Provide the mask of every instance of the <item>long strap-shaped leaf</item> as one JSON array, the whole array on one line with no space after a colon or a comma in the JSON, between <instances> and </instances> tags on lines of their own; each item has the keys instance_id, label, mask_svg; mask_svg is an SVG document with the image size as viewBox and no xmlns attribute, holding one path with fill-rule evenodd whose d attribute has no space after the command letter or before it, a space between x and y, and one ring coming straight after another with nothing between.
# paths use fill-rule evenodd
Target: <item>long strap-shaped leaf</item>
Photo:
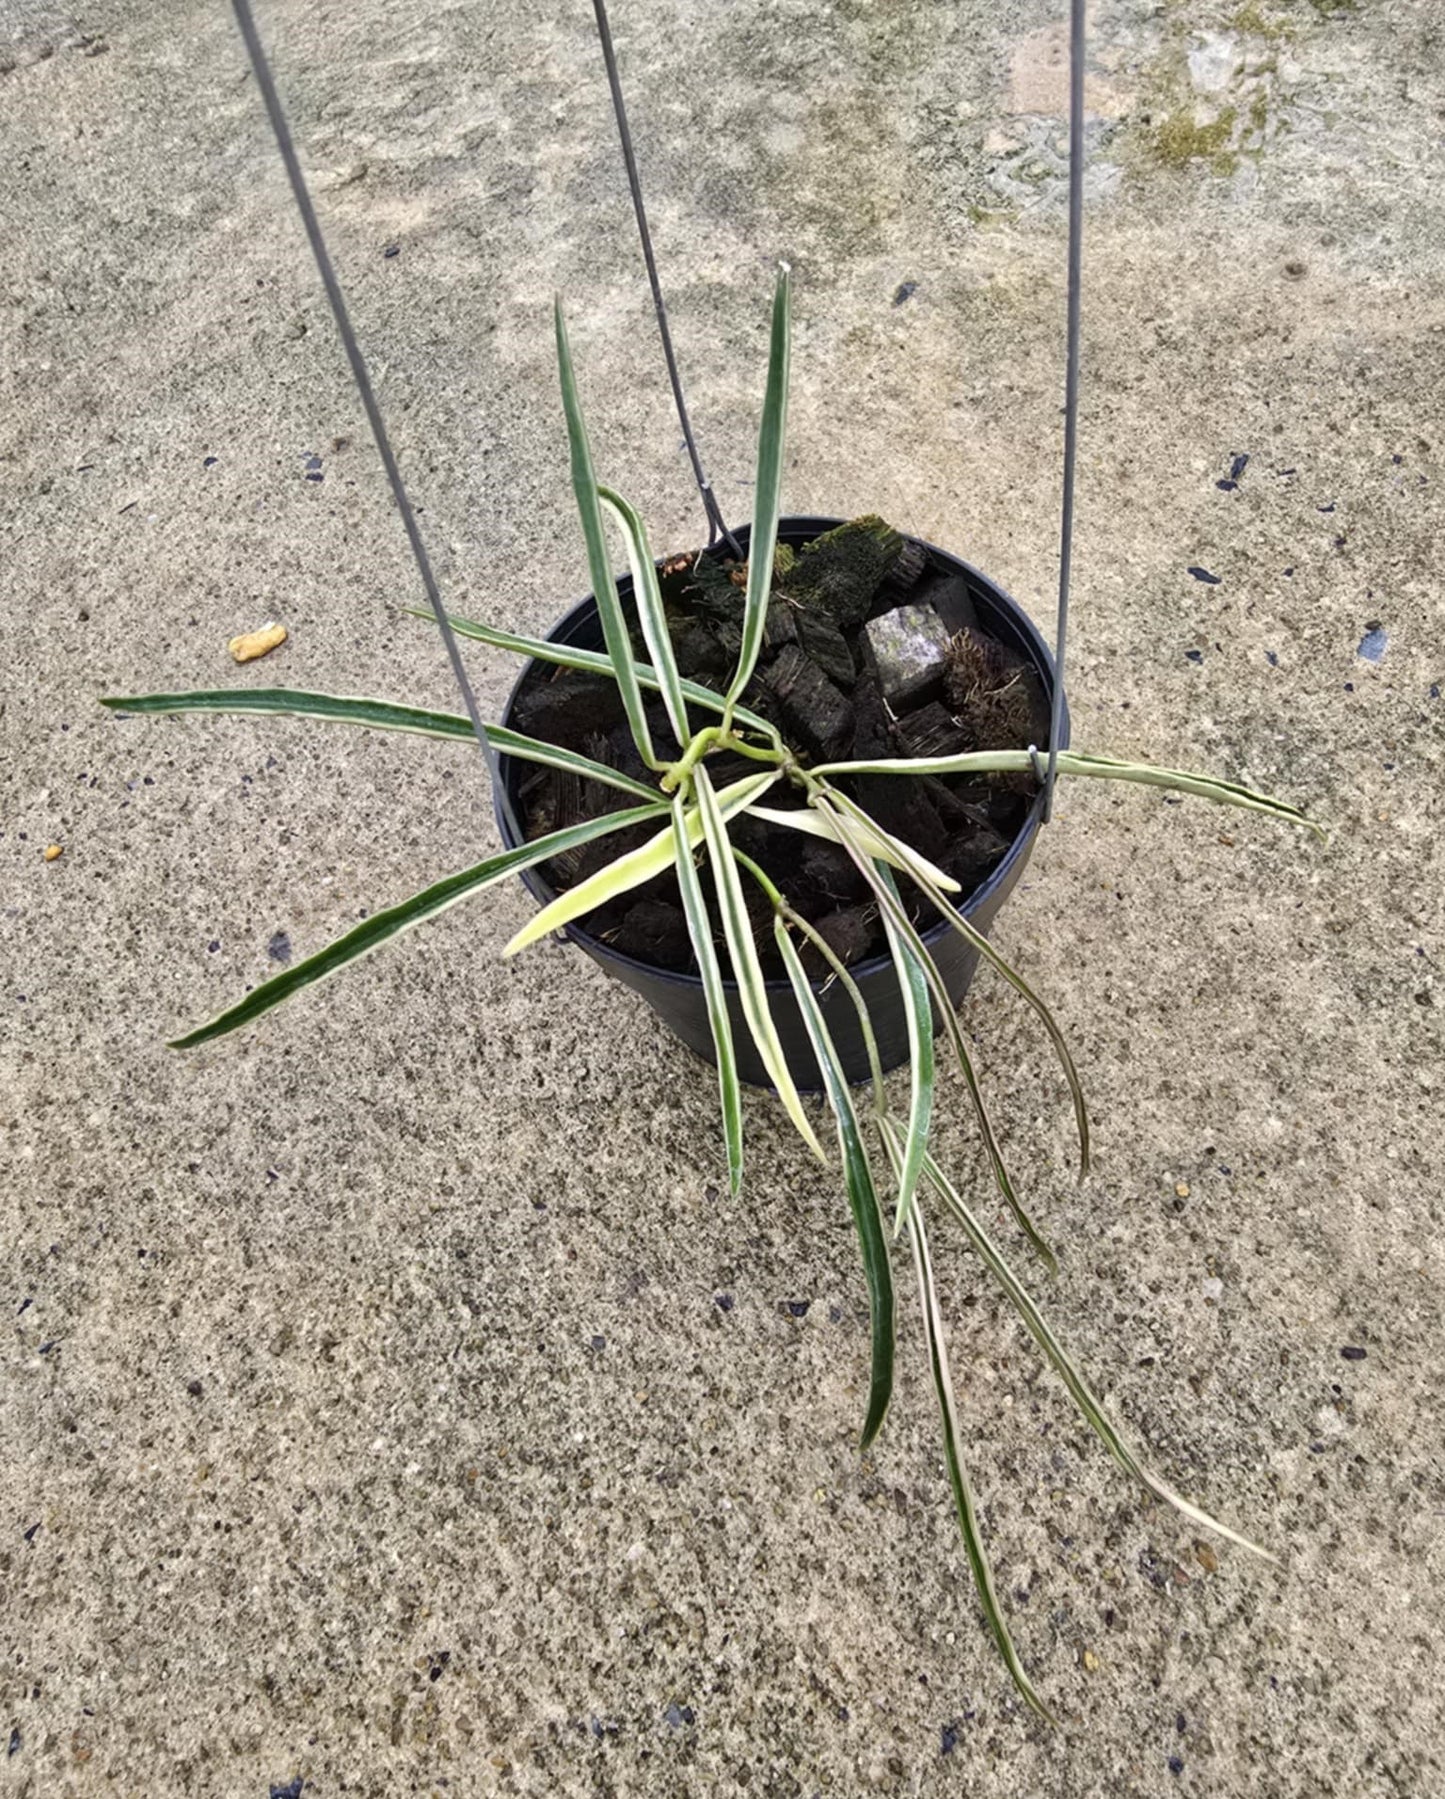
<instances>
[{"instance_id":1,"label":"long strap-shaped leaf","mask_svg":"<svg viewBox=\"0 0 1445 1799\"><path fill-rule=\"evenodd\" d=\"M960 884L901 840L886 833L857 808L855 812L863 839L871 855L912 876L922 884L927 879L944 891L960 892ZM784 809L754 806L748 809L750 815L770 824L834 842L840 841L830 815L811 808ZM833 797L842 804L844 796L835 793Z\"/></svg>"},{"instance_id":2,"label":"long strap-shaped leaf","mask_svg":"<svg viewBox=\"0 0 1445 1799\"><path fill-rule=\"evenodd\" d=\"M622 856L544 906L505 946L504 956L511 956L543 937L664 872L674 864L676 848L670 824L638 848ZM778 777L777 771L766 771L731 784L717 799L723 817L730 817L761 795ZM696 808L687 814L689 840L695 846L703 840L703 825Z\"/></svg>"},{"instance_id":3,"label":"long strap-shaped leaf","mask_svg":"<svg viewBox=\"0 0 1445 1799\"><path fill-rule=\"evenodd\" d=\"M741 1095L730 1020L709 914L693 857L685 795L678 792L672 801L672 825L679 886L691 941L698 964L715 1052L731 1194L736 1199L741 1189L743 1166L743 1139Z\"/></svg>"},{"instance_id":4,"label":"long strap-shaped leaf","mask_svg":"<svg viewBox=\"0 0 1445 1799\"><path fill-rule=\"evenodd\" d=\"M1050 1009L1027 983L998 952L985 935L976 929L963 913L951 905L935 881L930 878L922 858L917 858L917 864L907 870L949 925L1020 993L1043 1023L1067 1081L1073 1103L1080 1150L1080 1180L1087 1174L1090 1163L1090 1129L1082 1087L1068 1044ZM867 826L874 837L882 837L899 847L856 802L829 788L830 797L854 822Z\"/></svg>"},{"instance_id":5,"label":"long strap-shaped leaf","mask_svg":"<svg viewBox=\"0 0 1445 1799\"><path fill-rule=\"evenodd\" d=\"M403 903L373 914L324 949L268 979L237 1004L168 1045L173 1048L190 1048L243 1026L297 992L324 979L423 921L510 875L613 831L665 815L666 808L657 804L631 808L573 825L498 855L432 885Z\"/></svg>"},{"instance_id":6,"label":"long strap-shaped leaf","mask_svg":"<svg viewBox=\"0 0 1445 1799\"><path fill-rule=\"evenodd\" d=\"M891 1396L895 1353L895 1310L887 1243L867 1154L849 1089L827 1026L782 916L775 914L774 933L805 1024L835 1118L849 1202L859 1240L869 1294L872 1345L869 1402L859 1450L867 1450L881 1429Z\"/></svg>"},{"instance_id":7,"label":"long strap-shaped leaf","mask_svg":"<svg viewBox=\"0 0 1445 1799\"><path fill-rule=\"evenodd\" d=\"M279 688L222 690L103 698L101 703L114 711L168 715L198 712L237 715L298 716L368 728L474 741L473 727L465 716L428 710L376 699ZM498 752L582 775L647 800L659 800L657 789L579 753L520 734L502 725L487 725L487 736Z\"/></svg>"},{"instance_id":8,"label":"long strap-shaped leaf","mask_svg":"<svg viewBox=\"0 0 1445 1799\"><path fill-rule=\"evenodd\" d=\"M693 786L716 887L723 926L743 1014L766 1071L796 1129L820 1161L828 1161L808 1119L788 1067L769 1004L766 987L739 876L726 829L726 815L703 764L699 763L693 774Z\"/></svg>"},{"instance_id":9,"label":"long strap-shaped leaf","mask_svg":"<svg viewBox=\"0 0 1445 1799\"><path fill-rule=\"evenodd\" d=\"M638 752L649 767L662 766L655 756L633 659L632 648L607 552L599 494L559 295L555 305L555 330L560 382L570 447L572 482L584 536L593 588L610 660Z\"/></svg>"},{"instance_id":10,"label":"long strap-shaped leaf","mask_svg":"<svg viewBox=\"0 0 1445 1799\"><path fill-rule=\"evenodd\" d=\"M888 908L881 913L903 1003L909 1044L910 1104L904 1158L898 1178L898 1193L894 1222L894 1239L901 1234L913 1205L928 1143L935 1081L935 1061L932 1011L924 961L905 940ZM874 862L876 878L901 910L896 882L885 863Z\"/></svg>"},{"instance_id":11,"label":"long strap-shaped leaf","mask_svg":"<svg viewBox=\"0 0 1445 1799\"><path fill-rule=\"evenodd\" d=\"M761 649L773 579L786 427L790 354L790 270L784 263L778 273L771 321L769 366L758 442L753 519L748 551L748 578L742 640L738 666L728 691L724 722L731 720L734 704L750 681Z\"/></svg>"},{"instance_id":12,"label":"long strap-shaped leaf","mask_svg":"<svg viewBox=\"0 0 1445 1799\"><path fill-rule=\"evenodd\" d=\"M785 906L786 920L806 937L828 965L832 976L840 982L853 1004L868 1057L875 1113L881 1113L886 1105L880 1056L873 1024L859 987L833 948L809 921Z\"/></svg>"},{"instance_id":13,"label":"long strap-shaped leaf","mask_svg":"<svg viewBox=\"0 0 1445 1799\"><path fill-rule=\"evenodd\" d=\"M557 666L613 677L614 671L609 657L604 653L507 632L473 621L449 615L449 621L456 635ZM718 715L727 708L723 695L697 682L681 678L680 689L688 703ZM781 741L776 727L754 712L737 705L733 709L733 720L778 745ZM656 670L646 663L633 663L640 685L660 692L662 682ZM418 608L405 607L403 613L433 622L431 613Z\"/></svg>"},{"instance_id":14,"label":"long strap-shaped leaf","mask_svg":"<svg viewBox=\"0 0 1445 1799\"><path fill-rule=\"evenodd\" d=\"M1143 1464L1123 1440L1032 1299L986 1231L930 1154L924 1168L931 1184L962 1225L983 1262L994 1275L1015 1310L1063 1380L1081 1414L1119 1464L1151 1492L1195 1524L1211 1530L1270 1561L1276 1560L1269 1552L1181 1496Z\"/></svg>"},{"instance_id":15,"label":"long strap-shaped leaf","mask_svg":"<svg viewBox=\"0 0 1445 1799\"><path fill-rule=\"evenodd\" d=\"M642 631L657 674L659 688L680 749L686 747L690 737L685 702L668 628L654 559L642 519L629 502L611 489L601 485L597 490L603 507L613 516L623 532L633 580L633 592Z\"/></svg>"},{"instance_id":16,"label":"long strap-shaped leaf","mask_svg":"<svg viewBox=\"0 0 1445 1799\"><path fill-rule=\"evenodd\" d=\"M1324 829L1295 807L1244 786L1210 777L1061 749L1057 757L1057 772L1073 776L1118 780L1166 788L1203 797L1214 802L1266 813L1306 828L1325 840ZM1034 765L1029 751L1004 750L969 753L943 757L905 758L883 761L854 761L825 764L811 771L818 778L836 778L854 774L932 775L1029 771Z\"/></svg>"},{"instance_id":17,"label":"long strap-shaped leaf","mask_svg":"<svg viewBox=\"0 0 1445 1799\"><path fill-rule=\"evenodd\" d=\"M992 1634L1015 1685L1027 1703L1047 1721L1056 1722L1035 1691L1013 1643L994 1585L962 1454L961 1441L944 1334L921 1205L915 1204L908 1227L919 1288L921 1309L932 1374L941 1417L946 1462L960 1528L978 1595ZM892 1134L884 1131L892 1161L898 1166L900 1152Z\"/></svg>"},{"instance_id":18,"label":"long strap-shaped leaf","mask_svg":"<svg viewBox=\"0 0 1445 1799\"><path fill-rule=\"evenodd\" d=\"M1019 1225L1051 1271L1056 1271L1056 1258L1026 1212L1013 1185L971 1057L949 995L936 966L901 903L877 878L877 871L852 835L852 826L846 818L839 818L844 846L872 888L886 919L890 919L907 945L920 961L968 1090L997 1185Z\"/></svg>"}]
</instances>

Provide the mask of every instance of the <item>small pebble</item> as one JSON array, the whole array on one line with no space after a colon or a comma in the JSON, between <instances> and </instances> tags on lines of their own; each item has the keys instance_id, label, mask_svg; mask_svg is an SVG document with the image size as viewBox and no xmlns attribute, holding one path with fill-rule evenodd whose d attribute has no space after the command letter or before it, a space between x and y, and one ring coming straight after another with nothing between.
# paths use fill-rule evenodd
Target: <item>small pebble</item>
<instances>
[{"instance_id":1,"label":"small pebble","mask_svg":"<svg viewBox=\"0 0 1445 1799\"><path fill-rule=\"evenodd\" d=\"M1207 1302L1217 1304L1223 1294L1224 1286L1222 1279L1218 1277L1210 1277L1202 1283L1202 1292Z\"/></svg>"},{"instance_id":2,"label":"small pebble","mask_svg":"<svg viewBox=\"0 0 1445 1799\"><path fill-rule=\"evenodd\" d=\"M1366 1359L1367 1351L1361 1346L1343 1346L1340 1351L1342 1358L1351 1361L1362 1361Z\"/></svg>"},{"instance_id":3,"label":"small pebble","mask_svg":"<svg viewBox=\"0 0 1445 1799\"><path fill-rule=\"evenodd\" d=\"M893 296L893 303L895 307L904 304L917 291L918 283L912 280L901 283Z\"/></svg>"},{"instance_id":4,"label":"small pebble","mask_svg":"<svg viewBox=\"0 0 1445 1799\"><path fill-rule=\"evenodd\" d=\"M1081 1657L1082 1665L1087 1672L1097 1672L1100 1666L1099 1658L1090 1648L1084 1648Z\"/></svg>"},{"instance_id":5,"label":"small pebble","mask_svg":"<svg viewBox=\"0 0 1445 1799\"><path fill-rule=\"evenodd\" d=\"M44 859L47 863L54 862L63 855L63 847L56 844L50 844L43 852Z\"/></svg>"},{"instance_id":6,"label":"small pebble","mask_svg":"<svg viewBox=\"0 0 1445 1799\"><path fill-rule=\"evenodd\" d=\"M1199 566L1190 566L1186 571L1196 580L1209 585L1218 585L1222 581L1220 577Z\"/></svg>"},{"instance_id":7,"label":"small pebble","mask_svg":"<svg viewBox=\"0 0 1445 1799\"><path fill-rule=\"evenodd\" d=\"M1190 1188L1188 1182L1180 1181L1175 1184L1175 1192L1176 1196L1182 1199L1187 1199L1190 1195Z\"/></svg>"},{"instance_id":8,"label":"small pebble","mask_svg":"<svg viewBox=\"0 0 1445 1799\"><path fill-rule=\"evenodd\" d=\"M383 253L385 259L392 259L399 255L400 251L400 245L394 243L386 246Z\"/></svg>"},{"instance_id":9,"label":"small pebble","mask_svg":"<svg viewBox=\"0 0 1445 1799\"><path fill-rule=\"evenodd\" d=\"M1177 1755L1173 1755L1168 1760L1168 1767L1170 1772L1177 1776L1182 1774L1184 1766L1182 1758Z\"/></svg>"},{"instance_id":10,"label":"small pebble","mask_svg":"<svg viewBox=\"0 0 1445 1799\"><path fill-rule=\"evenodd\" d=\"M1388 636L1384 629L1377 625L1370 626L1358 644L1357 654L1361 658L1372 663L1380 662L1387 648Z\"/></svg>"},{"instance_id":11,"label":"small pebble","mask_svg":"<svg viewBox=\"0 0 1445 1799\"><path fill-rule=\"evenodd\" d=\"M271 959L283 965L289 964L292 954L292 949L289 937L286 932L279 930L273 934L268 943L267 952Z\"/></svg>"},{"instance_id":12,"label":"small pebble","mask_svg":"<svg viewBox=\"0 0 1445 1799\"><path fill-rule=\"evenodd\" d=\"M1194 1544L1193 1552L1196 1560L1205 1571L1212 1574L1218 1571L1219 1563L1216 1553L1210 1545L1201 1541Z\"/></svg>"},{"instance_id":13,"label":"small pebble","mask_svg":"<svg viewBox=\"0 0 1445 1799\"><path fill-rule=\"evenodd\" d=\"M265 655L286 641L288 634L285 627L275 623L270 623L257 630L231 639L228 645L229 652L238 664L243 664Z\"/></svg>"}]
</instances>

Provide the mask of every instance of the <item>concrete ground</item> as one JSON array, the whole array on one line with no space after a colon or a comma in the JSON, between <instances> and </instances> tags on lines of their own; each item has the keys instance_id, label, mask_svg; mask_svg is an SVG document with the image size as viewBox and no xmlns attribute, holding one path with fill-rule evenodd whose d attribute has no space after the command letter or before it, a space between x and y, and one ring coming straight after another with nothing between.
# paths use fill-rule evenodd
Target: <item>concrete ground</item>
<instances>
[{"instance_id":1,"label":"concrete ground","mask_svg":"<svg viewBox=\"0 0 1445 1799\"><path fill-rule=\"evenodd\" d=\"M497 960L529 904L518 885L471 902L244 1035L181 1057L162 1043L271 972L277 932L299 953L496 843L474 753L304 724L114 719L99 693L280 683L452 704L440 642L400 610L420 593L222 0L0 0L4 327L3 1272L10 1323L0 1424L0 1788L22 1796L569 1794L1434 1795L1444 1790L1441 1154L1442 428L1445 34L1430 0L1103 0L1093 19L1083 447L1070 690L1078 744L1246 777L1316 811L1332 841L1134 790L1070 787L997 940L1054 1002L1083 1066L1098 1132L1098 1173L1072 1184L1066 1099L1032 1021L990 981L966 1003L1006 1141L1062 1258L1049 1314L1164 1475L1277 1550L1277 1567L1199 1537L1137 1492L1090 1438L953 1231L936 1244L972 1470L1013 1629L1061 1730L1024 1715L984 1634L952 1520L914 1306L903 1307L901 1391L877 1449L858 1458L867 1351L865 1299L842 1194L754 1096L746 1197L722 1201L712 1076L572 950ZM979 562L1047 620L1056 565L1063 300L1061 38L1038 0L743 0L726 8L616 0L616 32L697 424L730 513L745 517L773 260L798 270L789 508L886 516ZM568 493L550 344L550 295L565 293L601 463L676 549L699 530L646 300L586 5L267 1L261 12L309 171L453 607L540 632L587 583ZM980 1156L951 1081L941 1148L980 1194ZM267 662L237 670L226 640L275 617L292 636ZM479 654L474 673L494 714L513 670Z\"/></svg>"}]
</instances>

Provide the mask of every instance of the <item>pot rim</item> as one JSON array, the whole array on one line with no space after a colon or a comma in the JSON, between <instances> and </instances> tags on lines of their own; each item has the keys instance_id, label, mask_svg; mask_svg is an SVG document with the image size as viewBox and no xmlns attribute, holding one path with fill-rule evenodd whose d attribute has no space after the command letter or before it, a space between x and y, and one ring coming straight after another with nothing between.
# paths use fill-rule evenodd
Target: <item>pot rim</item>
<instances>
[{"instance_id":1,"label":"pot rim","mask_svg":"<svg viewBox=\"0 0 1445 1799\"><path fill-rule=\"evenodd\" d=\"M994 580L956 554L903 531L902 536L952 566L1007 612L1025 640L1052 703L1056 678L1055 660L1036 625L1016 600ZM698 974L666 969L619 950L573 923L561 927L561 934L596 958L634 969L663 984L702 991L702 980ZM966 918L982 907L1005 881L1042 825L1044 793L1041 787L1003 857L986 879L969 894L960 909ZM806 533L805 542L849 520L815 515L782 515L778 524L779 535ZM595 595L588 593L555 622L547 634L547 642L566 641L557 635L596 609ZM530 893L544 905L557 895L534 867L519 871L519 877ZM892 965L892 957L884 952L849 966L848 972L857 982ZM517 698L537 659L528 657L511 687L501 720L509 723ZM942 917L919 933L926 948L942 941L953 927ZM493 805L504 845L516 848L522 839L514 840L497 794ZM1070 722L1066 695L1061 710L1060 748L1068 747ZM791 983L785 976L766 979L764 986L768 992L791 993ZM498 759L504 785L516 760L501 753ZM731 534L745 545L751 529L745 525ZM737 981L725 977L722 987L727 994L737 994ZM619 587L630 593L631 577L618 577ZM815 988L828 983L813 981Z\"/></svg>"}]
</instances>

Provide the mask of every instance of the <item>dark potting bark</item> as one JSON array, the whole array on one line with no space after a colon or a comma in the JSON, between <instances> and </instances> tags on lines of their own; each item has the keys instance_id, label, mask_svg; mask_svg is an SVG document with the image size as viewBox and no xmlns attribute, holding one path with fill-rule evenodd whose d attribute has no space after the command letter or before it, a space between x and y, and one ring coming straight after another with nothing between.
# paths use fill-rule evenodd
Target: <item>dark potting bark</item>
<instances>
[{"instance_id":1,"label":"dark potting bark","mask_svg":"<svg viewBox=\"0 0 1445 1799\"><path fill-rule=\"evenodd\" d=\"M762 653L742 703L771 721L804 762L950 754L982 749L1047 747L1048 703L1035 669L980 628L962 579L876 517L863 517L826 533L798 551L779 545ZM959 905L992 872L1023 825L1035 784L1027 775L971 777L860 776L839 783L876 821L960 881ZM884 936L864 882L842 848L744 815L732 821L731 834L849 965L884 949ZM674 651L683 676L722 692L740 649L747 568L714 553L672 557L659 571ZM634 748L615 683L606 678L536 663L518 693L511 722L519 730L656 785ZM590 934L640 960L683 973L694 966L675 875L669 872L579 921ZM529 840L574 822L632 806L632 797L591 780L534 767L520 787L522 821ZM547 880L565 890L655 833L655 826L613 834L544 865ZM718 787L759 769L757 762L721 753L708 759L709 772ZM766 900L750 881L765 969L777 973ZM655 745L665 755L675 741L662 703L653 695L647 709ZM775 810L797 807L803 796L781 783L765 800ZM919 923L932 923L931 907L903 881L904 896ZM696 730L716 719L698 710L688 722ZM810 950L811 972L822 973L822 959ZM646 649L634 628L635 653L645 661Z\"/></svg>"}]
</instances>

